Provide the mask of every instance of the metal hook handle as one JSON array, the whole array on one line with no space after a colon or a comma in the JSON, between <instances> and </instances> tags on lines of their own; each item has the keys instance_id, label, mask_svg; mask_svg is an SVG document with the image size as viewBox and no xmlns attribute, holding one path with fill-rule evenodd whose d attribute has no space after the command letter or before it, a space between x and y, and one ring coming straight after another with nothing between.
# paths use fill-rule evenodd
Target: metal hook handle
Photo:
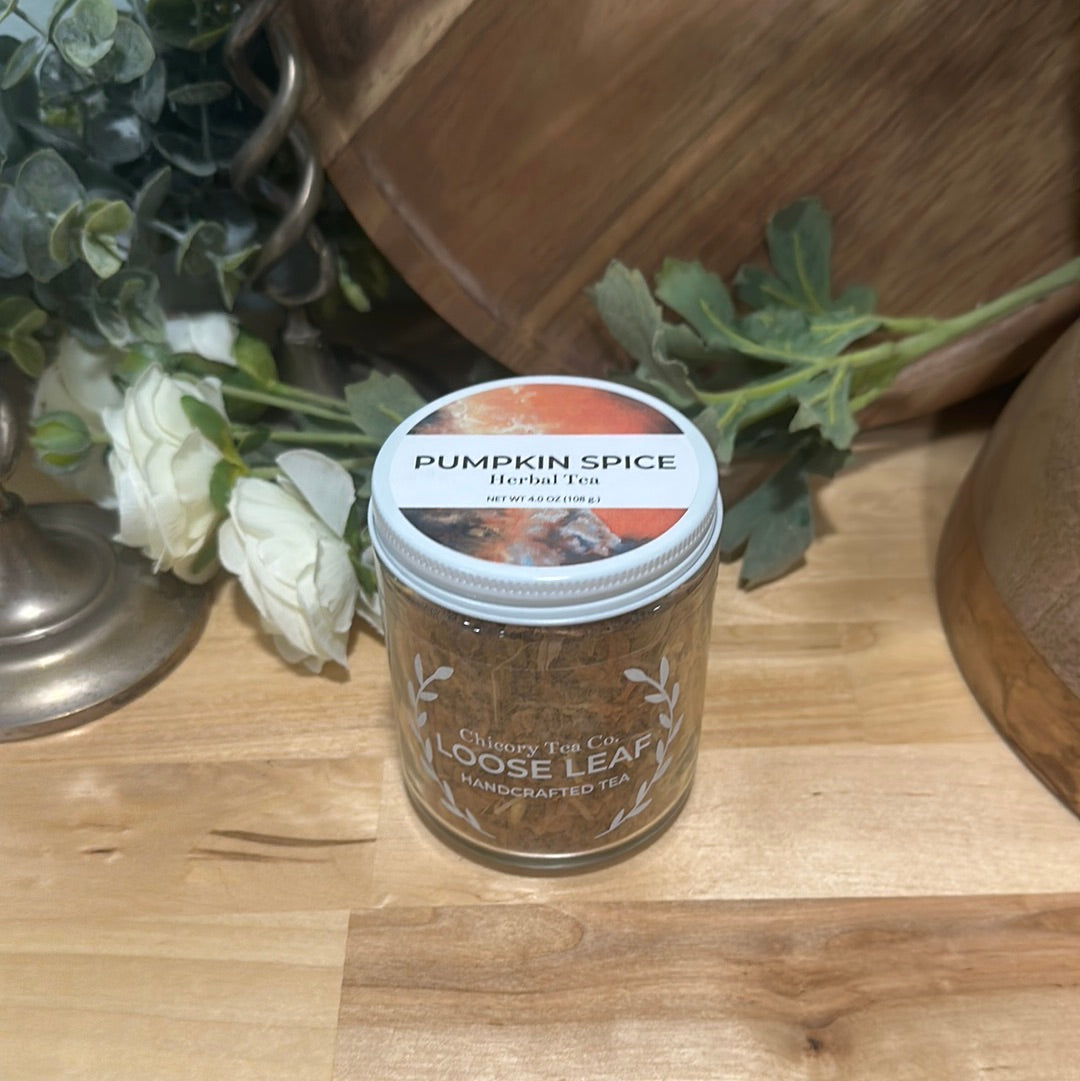
<instances>
[{"instance_id":1,"label":"metal hook handle","mask_svg":"<svg viewBox=\"0 0 1080 1081\"><path fill-rule=\"evenodd\" d=\"M316 279L308 289L294 293L267 285L267 293L285 306L299 306L324 296L336 278L336 257L314 221L323 193L324 175L305 127L297 118L303 90L303 74L296 45L280 21L268 21L284 0L252 0L234 24L225 42L225 61L238 87L267 114L234 157L230 170L232 185L241 193L264 200L284 215L260 251L253 273L255 281L265 277L269 270L298 243L305 240L319 262ZM280 75L277 90L273 92L251 69L244 52L256 34L264 27ZM290 194L260 174L286 140L300 166L301 176L297 190Z\"/></svg>"}]
</instances>

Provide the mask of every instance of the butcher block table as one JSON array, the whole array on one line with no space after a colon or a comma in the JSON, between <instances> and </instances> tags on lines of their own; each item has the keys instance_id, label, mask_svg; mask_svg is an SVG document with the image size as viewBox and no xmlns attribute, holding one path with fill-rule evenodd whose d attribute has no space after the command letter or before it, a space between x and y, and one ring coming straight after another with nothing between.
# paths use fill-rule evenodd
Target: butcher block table
<instances>
[{"instance_id":1,"label":"butcher block table","mask_svg":"<svg viewBox=\"0 0 1080 1081\"><path fill-rule=\"evenodd\" d=\"M951 499L987 432L988 413L970 406L945 418L918 421L865 436L856 465L818 492L820 539L795 575L749 594L736 589L737 568L723 567L717 597L705 724L696 786L682 816L651 846L614 867L557 877L526 877L488 869L448 850L418 822L402 791L382 644L358 631L348 674L312 677L287 668L270 649L234 582L220 584L203 638L178 668L142 697L84 728L0 748L0 1081L351 1081L565 1079L946 1081L1080 1078L1080 823L1023 767L976 705L953 662L937 614L933 578L936 545Z\"/></svg>"}]
</instances>

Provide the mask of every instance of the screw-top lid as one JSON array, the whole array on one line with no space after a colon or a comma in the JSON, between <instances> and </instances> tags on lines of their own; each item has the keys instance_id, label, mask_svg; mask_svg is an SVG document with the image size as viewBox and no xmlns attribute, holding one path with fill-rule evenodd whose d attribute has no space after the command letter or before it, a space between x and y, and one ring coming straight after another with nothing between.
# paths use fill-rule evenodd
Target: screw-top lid
<instances>
[{"instance_id":1,"label":"screw-top lid","mask_svg":"<svg viewBox=\"0 0 1080 1081\"><path fill-rule=\"evenodd\" d=\"M688 419L658 399L630 387L584 378L553 376L502 380L452 393L422 408L404 421L387 440L374 463L369 520L373 546L384 567L423 598L466 615L515 625L562 625L613 617L654 602L694 574L714 549L722 520L715 460L706 440Z\"/></svg>"}]
</instances>

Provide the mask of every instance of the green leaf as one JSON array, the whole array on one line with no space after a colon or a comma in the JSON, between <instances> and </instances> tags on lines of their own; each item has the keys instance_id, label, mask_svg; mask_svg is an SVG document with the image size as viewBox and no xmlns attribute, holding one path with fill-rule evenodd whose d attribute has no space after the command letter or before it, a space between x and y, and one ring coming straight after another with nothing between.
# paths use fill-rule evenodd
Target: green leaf
<instances>
[{"instance_id":1,"label":"green leaf","mask_svg":"<svg viewBox=\"0 0 1080 1081\"><path fill-rule=\"evenodd\" d=\"M121 14L118 18L112 48L94 68L94 74L99 80L123 84L129 83L141 78L149 71L155 60L155 50L149 37L140 25L128 16Z\"/></svg>"},{"instance_id":2,"label":"green leaf","mask_svg":"<svg viewBox=\"0 0 1080 1081\"><path fill-rule=\"evenodd\" d=\"M11 185L0 185L0 277L7 278L18 277L27 272L27 263L22 242L23 232L29 213L20 201Z\"/></svg>"},{"instance_id":3,"label":"green leaf","mask_svg":"<svg viewBox=\"0 0 1080 1081\"><path fill-rule=\"evenodd\" d=\"M200 575L218 559L218 529L215 527L191 563L190 570L193 575Z\"/></svg>"},{"instance_id":4,"label":"green leaf","mask_svg":"<svg viewBox=\"0 0 1080 1081\"><path fill-rule=\"evenodd\" d=\"M36 339L27 337L16 337L8 335L0 334L0 352L6 352L26 375L34 379L38 378L44 370L47 360L44 348Z\"/></svg>"},{"instance_id":5,"label":"green leaf","mask_svg":"<svg viewBox=\"0 0 1080 1081\"><path fill-rule=\"evenodd\" d=\"M654 299L642 274L612 260L601 280L588 291L609 332L637 363L635 374L638 380L676 406L687 407L698 403L699 399L685 363L668 353L669 343L674 340L672 328L664 322L661 308Z\"/></svg>"},{"instance_id":6,"label":"green leaf","mask_svg":"<svg viewBox=\"0 0 1080 1081\"><path fill-rule=\"evenodd\" d=\"M21 337L28 337L44 327L48 319L48 315L28 298L20 296L9 296L0 300L0 332Z\"/></svg>"},{"instance_id":7,"label":"green leaf","mask_svg":"<svg viewBox=\"0 0 1080 1081\"><path fill-rule=\"evenodd\" d=\"M772 265L792 305L812 314L826 312L831 306L830 266L832 243L831 218L818 199L810 197L801 199L774 214L767 225L766 238Z\"/></svg>"},{"instance_id":8,"label":"green leaf","mask_svg":"<svg viewBox=\"0 0 1080 1081\"><path fill-rule=\"evenodd\" d=\"M99 278L108 278L118 272L123 265L129 245L134 216L127 203L119 200L112 201L96 200L87 205L79 238L80 251L84 260Z\"/></svg>"},{"instance_id":9,"label":"green leaf","mask_svg":"<svg viewBox=\"0 0 1080 1081\"><path fill-rule=\"evenodd\" d=\"M4 65L2 76L0 80L0 90L6 91L13 88L34 71L45 49L45 42L38 38L31 37L22 41L12 55Z\"/></svg>"},{"instance_id":10,"label":"green leaf","mask_svg":"<svg viewBox=\"0 0 1080 1081\"><path fill-rule=\"evenodd\" d=\"M734 308L727 289L720 277L705 270L699 262L688 262L669 258L665 260L656 279L656 297L687 321L704 340L708 341L714 329L714 320L708 317L706 310L711 311L714 318L733 325L735 318Z\"/></svg>"},{"instance_id":11,"label":"green leaf","mask_svg":"<svg viewBox=\"0 0 1080 1081\"><path fill-rule=\"evenodd\" d=\"M168 92L167 98L173 105L186 106L198 106L211 104L229 97L233 92L233 86L228 82L221 80L208 80L199 82L182 85Z\"/></svg>"},{"instance_id":12,"label":"green leaf","mask_svg":"<svg viewBox=\"0 0 1080 1081\"><path fill-rule=\"evenodd\" d=\"M742 552L743 559L740 571L740 585L751 588L779 577L796 566L813 540L814 526L809 488L797 461L791 461L784 464L764 482L732 507L726 510L721 530L720 547L722 558L729 559Z\"/></svg>"},{"instance_id":13,"label":"green leaf","mask_svg":"<svg viewBox=\"0 0 1080 1081\"><path fill-rule=\"evenodd\" d=\"M223 514L227 513L229 500L233 488L238 477L244 474L245 470L243 466L229 460L223 459L216 464L211 473L209 488L210 501L214 508Z\"/></svg>"},{"instance_id":14,"label":"green leaf","mask_svg":"<svg viewBox=\"0 0 1080 1081\"><path fill-rule=\"evenodd\" d=\"M267 344L260 338L241 329L238 333L232 351L237 368L250 377L256 387L267 388L276 383L278 376L277 367L273 354Z\"/></svg>"},{"instance_id":15,"label":"green leaf","mask_svg":"<svg viewBox=\"0 0 1080 1081\"><path fill-rule=\"evenodd\" d=\"M260 245L251 245L234 252L220 255L215 254L210 257L213 264L214 274L223 303L227 310L232 310L239 292L248 279L242 268L260 249Z\"/></svg>"},{"instance_id":16,"label":"green leaf","mask_svg":"<svg viewBox=\"0 0 1080 1081\"><path fill-rule=\"evenodd\" d=\"M213 255L225 255L226 235L224 228L215 221L198 221L192 225L178 242L174 257L174 264L177 273L201 276L212 273L214 269Z\"/></svg>"},{"instance_id":17,"label":"green leaf","mask_svg":"<svg viewBox=\"0 0 1080 1081\"><path fill-rule=\"evenodd\" d=\"M156 124L164 107L167 80L166 66L160 58L153 62L149 69L139 80L132 97L132 104L137 114L151 124Z\"/></svg>"},{"instance_id":18,"label":"green leaf","mask_svg":"<svg viewBox=\"0 0 1080 1081\"><path fill-rule=\"evenodd\" d=\"M228 420L214 408L193 395L182 395L181 404L185 414L194 427L224 454L231 455L235 453Z\"/></svg>"},{"instance_id":19,"label":"green leaf","mask_svg":"<svg viewBox=\"0 0 1080 1081\"><path fill-rule=\"evenodd\" d=\"M164 131L154 135L153 144L167 161L184 172L196 177L204 179L214 175L218 167L216 161L207 157L200 141L182 132Z\"/></svg>"},{"instance_id":20,"label":"green leaf","mask_svg":"<svg viewBox=\"0 0 1080 1081\"><path fill-rule=\"evenodd\" d=\"M396 373L388 375L374 370L365 380L345 386L344 395L352 419L361 432L381 442L385 440L401 421L424 404L424 400L405 379Z\"/></svg>"},{"instance_id":21,"label":"green leaf","mask_svg":"<svg viewBox=\"0 0 1080 1081\"><path fill-rule=\"evenodd\" d=\"M348 304L355 310L361 313L365 313L371 310L371 301L360 283L355 280L351 274L345 259L338 258L338 285Z\"/></svg>"},{"instance_id":22,"label":"green leaf","mask_svg":"<svg viewBox=\"0 0 1080 1081\"><path fill-rule=\"evenodd\" d=\"M847 449L858 431L858 426L852 414L850 406L851 373L849 368L842 367L832 372L826 372L800 385L795 392L799 405L789 427L792 432L813 428L819 429L824 437L838 449Z\"/></svg>"},{"instance_id":23,"label":"green leaf","mask_svg":"<svg viewBox=\"0 0 1080 1081\"><path fill-rule=\"evenodd\" d=\"M733 340L741 333L742 338L756 344L770 358L781 362L796 364L839 355L849 344L877 330L881 324L880 318L873 315L858 315L851 311L834 309L827 313L809 317L802 311L789 308L772 307L754 311L741 318L731 336Z\"/></svg>"},{"instance_id":24,"label":"green leaf","mask_svg":"<svg viewBox=\"0 0 1080 1081\"><path fill-rule=\"evenodd\" d=\"M80 216L83 208L81 203L74 203L53 223L49 238L49 253L56 262L65 267L75 260L75 248Z\"/></svg>"},{"instance_id":25,"label":"green leaf","mask_svg":"<svg viewBox=\"0 0 1080 1081\"><path fill-rule=\"evenodd\" d=\"M118 12L112 0L75 0L62 11L53 24L51 33L52 39L66 61L76 68L85 70L90 68L105 57L112 48L118 22Z\"/></svg>"},{"instance_id":26,"label":"green leaf","mask_svg":"<svg viewBox=\"0 0 1080 1081\"><path fill-rule=\"evenodd\" d=\"M63 214L75 202L81 202L85 197L85 190L75 170L53 149L45 148L34 152L21 163L15 181L14 190L20 201L27 208L56 216Z\"/></svg>"},{"instance_id":27,"label":"green leaf","mask_svg":"<svg viewBox=\"0 0 1080 1081\"><path fill-rule=\"evenodd\" d=\"M114 368L115 375L127 385L135 384L140 374L148 367L155 364L170 372L173 368L173 358L168 348L159 342L139 341L128 347Z\"/></svg>"},{"instance_id":28,"label":"green leaf","mask_svg":"<svg viewBox=\"0 0 1080 1081\"><path fill-rule=\"evenodd\" d=\"M75 413L67 411L51 411L39 415L31 423L30 443L42 462L51 468L63 470L74 470L82 463L94 444L84 419Z\"/></svg>"},{"instance_id":29,"label":"green leaf","mask_svg":"<svg viewBox=\"0 0 1080 1081\"><path fill-rule=\"evenodd\" d=\"M14 10L18 3L18 0L4 0L0 5L0 21L2 21L8 17Z\"/></svg>"},{"instance_id":30,"label":"green leaf","mask_svg":"<svg viewBox=\"0 0 1080 1081\"><path fill-rule=\"evenodd\" d=\"M156 38L172 46L194 52L202 52L210 48L227 33L239 9L239 5L229 0L149 0L144 7L149 27Z\"/></svg>"},{"instance_id":31,"label":"green leaf","mask_svg":"<svg viewBox=\"0 0 1080 1081\"><path fill-rule=\"evenodd\" d=\"M694 422L710 444L719 463L728 464L733 458L739 433L752 424L776 412L791 401L791 394L789 390L770 391L754 396L754 386L750 385L741 391L736 391L719 403L711 404L694 417Z\"/></svg>"},{"instance_id":32,"label":"green leaf","mask_svg":"<svg viewBox=\"0 0 1080 1081\"><path fill-rule=\"evenodd\" d=\"M165 337L165 315L158 301L159 281L151 271L141 268L126 268L107 279L99 281L94 288L91 297L91 312L94 323L103 336L113 345L124 346L133 340L148 343L161 344Z\"/></svg>"},{"instance_id":33,"label":"green leaf","mask_svg":"<svg viewBox=\"0 0 1080 1081\"><path fill-rule=\"evenodd\" d=\"M45 368L46 356L43 345L33 336L47 324L49 316L28 298L20 296L9 296L0 300L0 350L10 355L20 369L33 378L37 378Z\"/></svg>"}]
</instances>

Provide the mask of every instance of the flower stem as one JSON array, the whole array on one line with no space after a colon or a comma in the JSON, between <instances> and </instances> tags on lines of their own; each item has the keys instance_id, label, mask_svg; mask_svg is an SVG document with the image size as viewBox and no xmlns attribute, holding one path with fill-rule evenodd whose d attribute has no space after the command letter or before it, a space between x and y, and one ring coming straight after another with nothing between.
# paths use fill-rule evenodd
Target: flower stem
<instances>
[{"instance_id":1,"label":"flower stem","mask_svg":"<svg viewBox=\"0 0 1080 1081\"><path fill-rule=\"evenodd\" d=\"M269 430L269 439L274 442L313 445L364 447L376 451L381 445L379 441L355 431L351 432L343 431L334 432L328 431L317 431L284 428Z\"/></svg>"},{"instance_id":2,"label":"flower stem","mask_svg":"<svg viewBox=\"0 0 1080 1081\"><path fill-rule=\"evenodd\" d=\"M250 402L289 410L309 416L341 423L349 422L348 414L338 409L332 410L322 405L317 405L293 396L264 391L251 390L222 383L221 389L223 396L237 400ZM276 383L276 387L285 385Z\"/></svg>"},{"instance_id":3,"label":"flower stem","mask_svg":"<svg viewBox=\"0 0 1080 1081\"><path fill-rule=\"evenodd\" d=\"M291 384L280 382L272 382L269 387L270 392L288 397L292 399L299 400L322 406L337 411L344 419L350 416L348 406L341 399L319 393Z\"/></svg>"}]
</instances>

